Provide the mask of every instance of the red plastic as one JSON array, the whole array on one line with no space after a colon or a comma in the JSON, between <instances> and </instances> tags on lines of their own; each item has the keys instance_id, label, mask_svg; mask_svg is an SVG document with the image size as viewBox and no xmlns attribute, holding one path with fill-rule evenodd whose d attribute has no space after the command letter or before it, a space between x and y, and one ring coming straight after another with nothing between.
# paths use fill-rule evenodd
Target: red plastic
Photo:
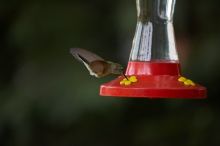
<instances>
[{"instance_id":1,"label":"red plastic","mask_svg":"<svg viewBox=\"0 0 220 146\"><path fill-rule=\"evenodd\" d=\"M180 64L177 62L172 61L174 62L162 61L164 62L158 61L141 62L139 61L130 61L128 64L126 72L126 75L180 75Z\"/></svg>"},{"instance_id":2,"label":"red plastic","mask_svg":"<svg viewBox=\"0 0 220 146\"><path fill-rule=\"evenodd\" d=\"M202 98L206 98L206 88L198 84L194 86L187 86L177 80L180 76L180 66L178 62L166 62L152 61L146 62L130 61L127 68L126 73L127 76L134 75L137 77L138 81L127 86L123 85L120 85L120 81L125 77L120 76L114 80L108 83L101 85L100 91L100 95L105 96L131 97L135 97L156 98L195 98L199 99Z\"/></svg>"}]
</instances>

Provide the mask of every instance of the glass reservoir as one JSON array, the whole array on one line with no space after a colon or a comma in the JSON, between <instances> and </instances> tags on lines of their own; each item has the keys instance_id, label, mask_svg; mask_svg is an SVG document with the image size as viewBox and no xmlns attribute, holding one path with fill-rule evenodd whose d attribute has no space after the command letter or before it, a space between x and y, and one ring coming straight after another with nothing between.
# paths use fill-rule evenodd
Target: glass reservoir
<instances>
[{"instance_id":1,"label":"glass reservoir","mask_svg":"<svg viewBox=\"0 0 220 146\"><path fill-rule=\"evenodd\" d=\"M132 50L130 56L130 61L149 61L153 60L158 61L178 61L178 57L176 49L174 33L173 24L173 14L174 10L175 0L138 0L137 3L137 12L138 16L137 22L137 26L134 39L133 42Z\"/></svg>"},{"instance_id":2,"label":"glass reservoir","mask_svg":"<svg viewBox=\"0 0 220 146\"><path fill-rule=\"evenodd\" d=\"M137 97L160 98L206 98L206 88L194 83L193 81L182 76L180 70L180 66L175 41L174 31L173 24L173 17L175 4L175 0L136 0L137 10L137 23L135 35L133 41L132 47L128 64L126 71L127 76L132 78L130 82L126 80L123 76L120 76L114 80L108 83L101 85L100 91L100 95L105 96Z\"/></svg>"},{"instance_id":3,"label":"glass reservoir","mask_svg":"<svg viewBox=\"0 0 220 146\"><path fill-rule=\"evenodd\" d=\"M153 68L148 67L154 65L160 65L162 69L167 65L171 65L174 67L178 68L179 64L175 41L173 25L173 17L175 2L175 0L136 0L137 10L137 23L136 30L131 51L127 70L126 74L130 75L135 74L141 75L142 74L147 75L151 74L150 71L154 71ZM174 69L169 71L172 71L175 75ZM178 70L175 71L178 72Z\"/></svg>"}]
</instances>

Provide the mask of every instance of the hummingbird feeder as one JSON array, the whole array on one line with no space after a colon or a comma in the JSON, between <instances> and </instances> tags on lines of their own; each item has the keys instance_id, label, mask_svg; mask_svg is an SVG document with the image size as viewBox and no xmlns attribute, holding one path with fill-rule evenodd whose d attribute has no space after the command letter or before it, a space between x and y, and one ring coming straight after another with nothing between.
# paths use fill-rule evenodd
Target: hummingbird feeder
<instances>
[{"instance_id":1,"label":"hummingbird feeder","mask_svg":"<svg viewBox=\"0 0 220 146\"><path fill-rule=\"evenodd\" d=\"M136 30L131 51L129 60L125 74L128 76L127 80L124 76L120 76L112 81L111 81L100 86L100 96L134 97L153 98L194 98L198 99L202 98L206 98L206 88L182 76L180 69L180 65L176 48L175 41L173 23L173 16L175 4L175 0L136 0L138 17L137 22Z\"/></svg>"}]
</instances>

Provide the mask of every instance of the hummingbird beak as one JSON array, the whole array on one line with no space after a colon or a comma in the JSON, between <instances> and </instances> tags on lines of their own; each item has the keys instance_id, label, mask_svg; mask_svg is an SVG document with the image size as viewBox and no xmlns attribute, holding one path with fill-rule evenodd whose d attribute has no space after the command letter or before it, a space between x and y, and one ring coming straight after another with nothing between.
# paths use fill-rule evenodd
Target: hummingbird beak
<instances>
[{"instance_id":1,"label":"hummingbird beak","mask_svg":"<svg viewBox=\"0 0 220 146\"><path fill-rule=\"evenodd\" d=\"M122 75L129 81L128 77L122 72Z\"/></svg>"}]
</instances>

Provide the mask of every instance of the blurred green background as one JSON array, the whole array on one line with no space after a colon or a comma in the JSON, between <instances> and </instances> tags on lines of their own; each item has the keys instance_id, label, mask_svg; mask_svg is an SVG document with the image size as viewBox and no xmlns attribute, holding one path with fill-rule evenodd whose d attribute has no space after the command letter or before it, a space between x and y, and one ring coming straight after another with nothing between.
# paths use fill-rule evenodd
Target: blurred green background
<instances>
[{"instance_id":1,"label":"blurred green background","mask_svg":"<svg viewBox=\"0 0 220 146\"><path fill-rule=\"evenodd\" d=\"M0 146L115 146L205 146L209 145L214 146L220 145L219 137L220 133L219 98L218 94L220 77L220 29L219 10L220 0L177 0L174 22L176 37L183 74L189 78L204 85L208 88L208 99L201 100L162 99L158 100L142 99L123 99L99 96L99 84L112 80L115 76L99 79L89 76L88 71L69 54L69 48L74 47L87 48L105 58L114 61L119 62L126 66L136 25L136 11L135 0L74 0L70 1L66 0L0 0L0 7L0 124Z\"/></svg>"}]
</instances>

